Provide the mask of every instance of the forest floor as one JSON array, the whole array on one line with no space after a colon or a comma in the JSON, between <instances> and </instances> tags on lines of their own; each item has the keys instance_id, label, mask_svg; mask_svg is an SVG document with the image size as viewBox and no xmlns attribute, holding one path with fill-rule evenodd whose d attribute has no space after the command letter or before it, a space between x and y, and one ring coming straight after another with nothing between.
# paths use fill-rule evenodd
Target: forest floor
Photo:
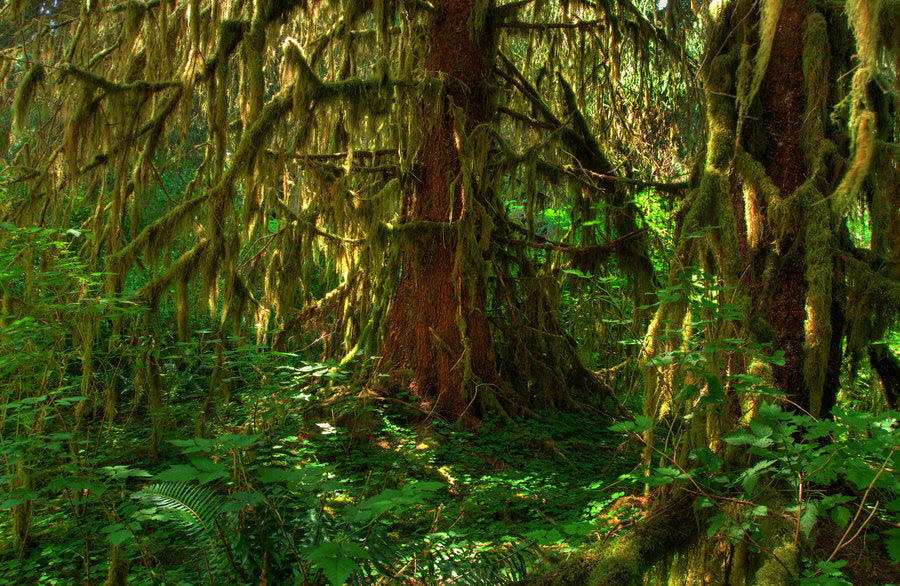
<instances>
[{"instance_id":1,"label":"forest floor","mask_svg":"<svg viewBox=\"0 0 900 586\"><path fill-rule=\"evenodd\" d=\"M444 573L457 573L453 566L496 564L495 583L511 582L544 563L556 563L587 543L606 539L630 526L630 516L642 514L637 507L630 509L627 494L634 493L619 477L633 470L638 461L637 445L622 444L623 435L609 431L610 420L586 414L542 412L511 422L488 419L479 430L467 430L438 420L425 424L402 403L387 403L364 410L357 406L318 421L291 424L289 420L265 433L268 441L279 445L296 460L292 465L313 462L328 467L341 486L333 493L329 509L335 518L352 518L357 506L386 496L389 500L376 520L390 541L420 549L410 560L421 564L425 557L444 558ZM483 567L473 571L472 583L484 583ZM616 517L610 519L609 510L613 503ZM414 584L414 570L405 569Z\"/></svg>"},{"instance_id":2,"label":"forest floor","mask_svg":"<svg viewBox=\"0 0 900 586\"><path fill-rule=\"evenodd\" d=\"M475 431L434 419L426 424L405 400L371 401L349 394L336 403L318 402L313 394L240 394L211 415L202 438L195 436L194 424L203 395L198 386L196 398L183 394L166 408L165 440L155 461L147 455L149 416L141 408L124 415L125 424L104 427L78 461L68 459L60 444L47 464L34 509L34 519L24 559L0 555L0 583L100 583L112 566L110 546L128 556L128 584L257 583L266 575L269 583L352 584L389 583L418 584L512 584L545 565L559 562L580 547L626 530L639 508L629 508L629 488L619 477L632 471L638 460L637 448L609 429L610 421L598 415L539 411L527 418L502 422L488 419ZM617 504L614 520L607 512L612 503Z\"/></svg>"}]
</instances>

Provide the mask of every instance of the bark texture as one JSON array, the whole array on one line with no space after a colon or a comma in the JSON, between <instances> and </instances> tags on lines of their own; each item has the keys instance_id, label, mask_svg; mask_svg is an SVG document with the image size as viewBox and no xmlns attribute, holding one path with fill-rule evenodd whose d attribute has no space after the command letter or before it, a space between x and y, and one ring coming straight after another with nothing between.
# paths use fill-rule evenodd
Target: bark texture
<instances>
[{"instance_id":1,"label":"bark texture","mask_svg":"<svg viewBox=\"0 0 900 586\"><path fill-rule=\"evenodd\" d=\"M426 409L453 420L475 414L477 393L482 384L493 385L498 383L492 339L485 310L485 284L478 266L473 266L461 234L461 226L472 221L480 198L475 180L465 185L461 178L461 149L467 135L488 119L487 83L491 74L493 46L490 33L471 34L470 23L479 3L475 0L447 0L437 5L438 10L430 27L426 69L429 75L443 82L442 112L435 112L423 107L422 123L428 126L418 158L411 201L408 206L406 221L449 223L453 228L438 235L423 232L417 235L404 255L401 279L388 319L383 364L387 370L407 369L413 372L410 388Z\"/></svg>"}]
</instances>

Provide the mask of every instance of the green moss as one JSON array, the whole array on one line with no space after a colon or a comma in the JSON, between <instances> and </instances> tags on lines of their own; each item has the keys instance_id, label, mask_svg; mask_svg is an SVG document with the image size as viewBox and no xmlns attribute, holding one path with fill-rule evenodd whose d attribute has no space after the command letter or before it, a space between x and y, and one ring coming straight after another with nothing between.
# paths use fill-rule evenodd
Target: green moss
<instances>
[{"instance_id":1,"label":"green moss","mask_svg":"<svg viewBox=\"0 0 900 586\"><path fill-rule=\"evenodd\" d=\"M848 0L847 5L847 14L856 39L857 51L864 69L875 68L878 58L880 39L880 19L882 0Z\"/></svg>"},{"instance_id":2,"label":"green moss","mask_svg":"<svg viewBox=\"0 0 900 586\"><path fill-rule=\"evenodd\" d=\"M729 168L735 147L735 122L734 99L730 96L734 90L734 80L731 69L735 66L737 52L719 56L713 60L706 82L707 114L709 138L707 146L706 161L707 169L715 169L724 172Z\"/></svg>"},{"instance_id":3,"label":"green moss","mask_svg":"<svg viewBox=\"0 0 900 586\"><path fill-rule=\"evenodd\" d=\"M756 314L751 316L747 322L747 328L752 337L753 341L764 344L771 343L775 337L775 331L773 326L766 318L759 314Z\"/></svg>"},{"instance_id":4,"label":"green moss","mask_svg":"<svg viewBox=\"0 0 900 586\"><path fill-rule=\"evenodd\" d=\"M121 547L111 546L109 554L109 564L107 576L104 582L104 586L124 586L127 582L129 562L128 558L123 552Z\"/></svg>"},{"instance_id":5,"label":"green moss","mask_svg":"<svg viewBox=\"0 0 900 586\"><path fill-rule=\"evenodd\" d=\"M13 125L17 132L21 132L24 128L24 123L28 108L33 100L35 94L38 87L45 79L45 71L42 65L35 63L27 71L20 82L16 90L13 102Z\"/></svg>"},{"instance_id":6,"label":"green moss","mask_svg":"<svg viewBox=\"0 0 900 586\"><path fill-rule=\"evenodd\" d=\"M224 20L219 24L217 38L217 54L219 59L224 60L230 56L236 48L242 38L245 22L240 20Z\"/></svg>"},{"instance_id":7,"label":"green moss","mask_svg":"<svg viewBox=\"0 0 900 586\"><path fill-rule=\"evenodd\" d=\"M679 503L672 503L666 512L655 517L652 513L632 530L603 550L589 576L588 585L620 585L641 584L645 573L658 561L691 543L696 536L697 527L689 501Z\"/></svg>"},{"instance_id":8,"label":"green moss","mask_svg":"<svg viewBox=\"0 0 900 586\"><path fill-rule=\"evenodd\" d=\"M788 586L794 584L799 573L800 553L799 548L792 542L786 542L772 551L773 556L766 560L763 565L756 573L753 583L759 586Z\"/></svg>"},{"instance_id":9,"label":"green moss","mask_svg":"<svg viewBox=\"0 0 900 586\"><path fill-rule=\"evenodd\" d=\"M840 218L848 213L856 200L861 187L870 170L876 148L876 141L875 136L876 124L875 115L866 109L856 113L851 123L853 134L853 154L851 167L847 172L836 190L833 197L835 214Z\"/></svg>"},{"instance_id":10,"label":"green moss","mask_svg":"<svg viewBox=\"0 0 900 586\"><path fill-rule=\"evenodd\" d=\"M553 571L533 578L527 583L532 586L575 585L617 586L638 585L642 583L645 574L659 562L693 542L697 533L697 523L689 500L676 498L667 502L668 506L648 515L631 530L615 540L583 552L564 562Z\"/></svg>"},{"instance_id":11,"label":"green moss","mask_svg":"<svg viewBox=\"0 0 900 586\"><path fill-rule=\"evenodd\" d=\"M832 228L831 215L827 202L820 201L822 196L816 191L811 189L807 209L806 248L805 259L808 288L806 299L805 351L804 374L807 388L810 395L810 412L815 416L821 415L821 407L826 373L828 369L832 333L831 316L833 275L834 271L833 251L837 248Z\"/></svg>"},{"instance_id":12,"label":"green moss","mask_svg":"<svg viewBox=\"0 0 900 586\"><path fill-rule=\"evenodd\" d=\"M743 111L755 97L761 85L767 71L776 32L776 28L779 20L782 8L782 0L768 0L759 4L761 13L759 25L759 46L753 66L752 82L746 95L741 102Z\"/></svg>"},{"instance_id":13,"label":"green moss","mask_svg":"<svg viewBox=\"0 0 900 586\"><path fill-rule=\"evenodd\" d=\"M824 139L829 81L831 48L828 37L827 23L824 16L817 12L813 12L806 19L804 24L802 65L807 95L807 103L801 133L801 139L808 166L812 167L819 140Z\"/></svg>"}]
</instances>

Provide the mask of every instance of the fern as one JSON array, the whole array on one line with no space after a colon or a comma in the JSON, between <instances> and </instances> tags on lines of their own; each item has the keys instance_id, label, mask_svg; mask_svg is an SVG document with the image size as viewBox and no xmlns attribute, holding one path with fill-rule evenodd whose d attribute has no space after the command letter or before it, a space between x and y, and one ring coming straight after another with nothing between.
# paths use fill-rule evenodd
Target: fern
<instances>
[{"instance_id":1,"label":"fern","mask_svg":"<svg viewBox=\"0 0 900 586\"><path fill-rule=\"evenodd\" d=\"M217 546L218 541L218 518L223 514L227 501L213 490L187 482L166 482L149 485L131 496L156 506L158 510L170 513L182 526L187 533L193 536L202 532L207 538L208 547L200 547L207 562L216 559L215 565L222 565L222 554L227 553ZM229 547L223 543L224 548Z\"/></svg>"},{"instance_id":2,"label":"fern","mask_svg":"<svg viewBox=\"0 0 900 586\"><path fill-rule=\"evenodd\" d=\"M199 546L206 563L206 567L211 577L227 571L228 562L231 558L227 543L221 542L222 547L218 547L218 520L225 511L227 500L213 490L187 482L164 482L150 485L132 494L133 498L152 504L160 511L168 512L177 520L185 531L192 536L202 532L206 537L207 546Z\"/></svg>"},{"instance_id":3,"label":"fern","mask_svg":"<svg viewBox=\"0 0 900 586\"><path fill-rule=\"evenodd\" d=\"M223 513L226 503L225 499L210 489L185 482L168 482L154 484L134 493L133 497L150 503L161 509L175 512L180 515L186 528L193 533L203 531L213 544L217 535L216 528L216 520Z\"/></svg>"}]
</instances>

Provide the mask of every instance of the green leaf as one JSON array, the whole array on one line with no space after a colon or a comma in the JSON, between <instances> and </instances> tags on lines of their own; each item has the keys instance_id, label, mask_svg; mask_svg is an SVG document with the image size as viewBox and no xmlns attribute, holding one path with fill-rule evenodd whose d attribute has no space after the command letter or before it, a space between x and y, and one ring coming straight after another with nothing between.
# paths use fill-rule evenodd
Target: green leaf
<instances>
[{"instance_id":1,"label":"green leaf","mask_svg":"<svg viewBox=\"0 0 900 586\"><path fill-rule=\"evenodd\" d=\"M634 431L637 433L641 433L651 428L654 424L654 420L652 417L648 417L640 415L636 415L635 418L636 429Z\"/></svg>"},{"instance_id":2,"label":"green leaf","mask_svg":"<svg viewBox=\"0 0 900 586\"><path fill-rule=\"evenodd\" d=\"M697 395L700 391L699 387L692 384L688 384L683 387L681 391L677 394L676 398L688 400L693 400Z\"/></svg>"},{"instance_id":3,"label":"green leaf","mask_svg":"<svg viewBox=\"0 0 900 586\"><path fill-rule=\"evenodd\" d=\"M883 533L886 537L885 541L885 545L891 558L895 563L900 564L900 529L892 529Z\"/></svg>"},{"instance_id":4,"label":"green leaf","mask_svg":"<svg viewBox=\"0 0 900 586\"><path fill-rule=\"evenodd\" d=\"M205 458L191 458L191 463L199 472L196 479L202 484L206 484L214 480L222 478L229 478L230 475L227 467L224 463Z\"/></svg>"},{"instance_id":5,"label":"green leaf","mask_svg":"<svg viewBox=\"0 0 900 586\"><path fill-rule=\"evenodd\" d=\"M194 466L180 464L182 465L173 465L168 469L156 474L156 479L163 482L186 482L196 480L199 478L200 473Z\"/></svg>"},{"instance_id":6,"label":"green leaf","mask_svg":"<svg viewBox=\"0 0 900 586\"><path fill-rule=\"evenodd\" d=\"M707 536L711 537L717 534L724 526L727 521L726 515L718 514L710 518L708 523L707 532Z\"/></svg>"},{"instance_id":7,"label":"green leaf","mask_svg":"<svg viewBox=\"0 0 900 586\"><path fill-rule=\"evenodd\" d=\"M122 544L127 542L133 538L132 533L126 528L121 528L107 535L107 540L111 545L116 546L122 545Z\"/></svg>"},{"instance_id":8,"label":"green leaf","mask_svg":"<svg viewBox=\"0 0 900 586\"><path fill-rule=\"evenodd\" d=\"M550 545L555 544L563 540L564 537L560 531L556 529L538 529L525 533L525 537L532 540L539 545Z\"/></svg>"},{"instance_id":9,"label":"green leaf","mask_svg":"<svg viewBox=\"0 0 900 586\"><path fill-rule=\"evenodd\" d=\"M831 510L831 517L838 526L842 529L846 528L847 524L851 517L851 512L846 508L842 506L838 506Z\"/></svg>"},{"instance_id":10,"label":"green leaf","mask_svg":"<svg viewBox=\"0 0 900 586\"><path fill-rule=\"evenodd\" d=\"M745 430L739 430L723 438L725 442L731 445L748 445L759 448L765 448L770 446L773 444L773 440L769 438L761 438Z\"/></svg>"},{"instance_id":11,"label":"green leaf","mask_svg":"<svg viewBox=\"0 0 900 586\"><path fill-rule=\"evenodd\" d=\"M811 500L807 505L802 514L800 520L800 528L806 537L809 537L811 531L818 517L819 508L817 502Z\"/></svg>"},{"instance_id":12,"label":"green leaf","mask_svg":"<svg viewBox=\"0 0 900 586\"><path fill-rule=\"evenodd\" d=\"M622 433L630 432L635 430L636 426L633 421L622 421L609 426L610 431Z\"/></svg>"},{"instance_id":13,"label":"green leaf","mask_svg":"<svg viewBox=\"0 0 900 586\"><path fill-rule=\"evenodd\" d=\"M770 437L773 433L773 428L769 425L768 425L756 419L751 420L749 425L751 430L753 434L760 438L766 438Z\"/></svg>"},{"instance_id":14,"label":"green leaf","mask_svg":"<svg viewBox=\"0 0 900 586\"><path fill-rule=\"evenodd\" d=\"M249 435L226 433L215 440L224 447L234 449L242 449L252 447L262 437L261 434Z\"/></svg>"},{"instance_id":15,"label":"green leaf","mask_svg":"<svg viewBox=\"0 0 900 586\"><path fill-rule=\"evenodd\" d=\"M216 520L223 510L226 500L210 489L185 482L169 482L150 485L132 495L132 498L138 499L156 506L159 512L168 511L174 513L173 518L179 518L188 529L195 532L201 530L206 534L211 547L215 547L216 527Z\"/></svg>"},{"instance_id":16,"label":"green leaf","mask_svg":"<svg viewBox=\"0 0 900 586\"><path fill-rule=\"evenodd\" d=\"M357 561L353 558L364 559L369 559L369 555L359 545L344 541L331 541L319 545L311 549L308 553L309 558L316 567L320 568L325 576L333 586L341 586L347 583L348 579L358 567Z\"/></svg>"},{"instance_id":17,"label":"green leaf","mask_svg":"<svg viewBox=\"0 0 900 586\"><path fill-rule=\"evenodd\" d=\"M764 471L775 463L775 460L765 460L759 462L741 474L740 479L745 493L749 495L754 491L759 479Z\"/></svg>"},{"instance_id":18,"label":"green leaf","mask_svg":"<svg viewBox=\"0 0 900 586\"><path fill-rule=\"evenodd\" d=\"M121 480L133 477L151 477L152 475L144 469L132 469L124 465L119 465L117 466L107 466L100 468L101 472L105 474L112 480Z\"/></svg>"}]
</instances>

